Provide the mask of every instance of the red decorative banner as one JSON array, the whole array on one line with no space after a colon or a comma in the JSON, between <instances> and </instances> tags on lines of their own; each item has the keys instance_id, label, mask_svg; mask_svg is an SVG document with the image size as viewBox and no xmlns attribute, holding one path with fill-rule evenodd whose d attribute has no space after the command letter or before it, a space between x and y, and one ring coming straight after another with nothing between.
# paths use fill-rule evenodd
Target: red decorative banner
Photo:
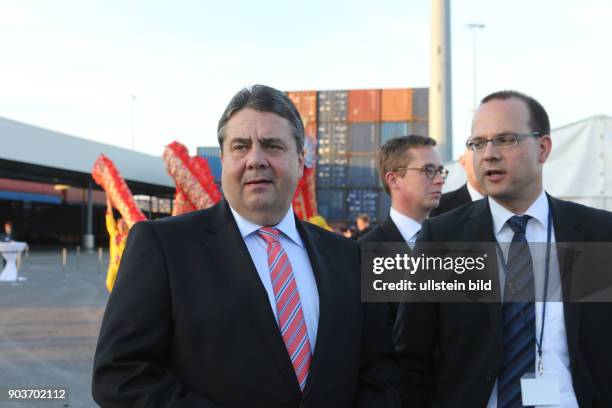
<instances>
[{"instance_id":1,"label":"red decorative banner","mask_svg":"<svg viewBox=\"0 0 612 408\"><path fill-rule=\"evenodd\" d=\"M134 200L131 192L112 161L104 155L102 153L94 164L92 176L96 183L104 189L114 208L117 209L129 227L136 223L147 219L137 206Z\"/></svg>"},{"instance_id":2,"label":"red decorative banner","mask_svg":"<svg viewBox=\"0 0 612 408\"><path fill-rule=\"evenodd\" d=\"M172 214L174 216L197 210L189 201L185 195L181 190L177 188L175 197L173 205L173 209Z\"/></svg>"},{"instance_id":3,"label":"red decorative banner","mask_svg":"<svg viewBox=\"0 0 612 408\"><path fill-rule=\"evenodd\" d=\"M180 207L172 211L174 215L186 212L192 211L191 208L196 209L202 209L207 208L221 200L221 194L216 186L207 161L201 157L190 157L187 148L183 145L175 141L166 147L162 156L166 164L167 171L176 183L177 192L175 204Z\"/></svg>"}]
</instances>

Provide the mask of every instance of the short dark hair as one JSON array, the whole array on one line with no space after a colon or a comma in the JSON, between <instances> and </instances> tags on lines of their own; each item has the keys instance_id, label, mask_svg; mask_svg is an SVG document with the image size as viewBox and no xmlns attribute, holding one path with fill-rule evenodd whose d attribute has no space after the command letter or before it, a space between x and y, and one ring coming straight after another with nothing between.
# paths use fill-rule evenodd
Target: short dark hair
<instances>
[{"instance_id":1,"label":"short dark hair","mask_svg":"<svg viewBox=\"0 0 612 408\"><path fill-rule=\"evenodd\" d=\"M356 218L357 220L361 220L368 223L370 222L370 218L368 214L364 213L360 213Z\"/></svg>"},{"instance_id":2,"label":"short dark hair","mask_svg":"<svg viewBox=\"0 0 612 408\"><path fill-rule=\"evenodd\" d=\"M411 159L409 149L425 146L436 146L436 140L430 137L415 134L411 135L398 137L388 140L377 153L377 168L379 177L386 192L390 195L390 190L385 179L385 174L407 164Z\"/></svg>"},{"instance_id":3,"label":"short dark hair","mask_svg":"<svg viewBox=\"0 0 612 408\"><path fill-rule=\"evenodd\" d=\"M222 151L225 137L225 128L232 115L243 109L248 108L263 112L269 112L274 113L288 120L295 140L298 153L303 150L305 133L304 126L297 108L283 92L271 87L257 84L250 87L241 89L231 100L222 115L218 123L217 134L219 145Z\"/></svg>"},{"instance_id":4,"label":"short dark hair","mask_svg":"<svg viewBox=\"0 0 612 408\"><path fill-rule=\"evenodd\" d=\"M514 98L521 100L526 104L529 112L529 117L528 126L532 132L538 132L540 136L550 134L550 124L548 114L542 105L534 98L530 96L514 90L504 90L492 93L483 98L481 102L481 105L493 100L506 100Z\"/></svg>"}]
</instances>

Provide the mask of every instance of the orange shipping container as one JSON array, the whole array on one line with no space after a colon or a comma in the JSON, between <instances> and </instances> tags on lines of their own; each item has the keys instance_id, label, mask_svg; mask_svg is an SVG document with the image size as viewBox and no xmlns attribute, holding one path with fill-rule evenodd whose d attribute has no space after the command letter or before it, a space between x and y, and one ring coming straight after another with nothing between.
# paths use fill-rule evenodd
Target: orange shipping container
<instances>
[{"instance_id":1,"label":"orange shipping container","mask_svg":"<svg viewBox=\"0 0 612 408\"><path fill-rule=\"evenodd\" d=\"M308 128L314 124L316 128L317 114L317 91L298 91L296 92L287 92L287 94L298 110L304 123L305 128Z\"/></svg>"},{"instance_id":2,"label":"orange shipping container","mask_svg":"<svg viewBox=\"0 0 612 408\"><path fill-rule=\"evenodd\" d=\"M412 99L413 89L383 89L381 93L381 121L413 121L412 106Z\"/></svg>"},{"instance_id":3,"label":"orange shipping container","mask_svg":"<svg viewBox=\"0 0 612 408\"><path fill-rule=\"evenodd\" d=\"M380 101L381 95L380 90L350 90L348 93L348 122L351 123L374 122L380 121Z\"/></svg>"}]
</instances>

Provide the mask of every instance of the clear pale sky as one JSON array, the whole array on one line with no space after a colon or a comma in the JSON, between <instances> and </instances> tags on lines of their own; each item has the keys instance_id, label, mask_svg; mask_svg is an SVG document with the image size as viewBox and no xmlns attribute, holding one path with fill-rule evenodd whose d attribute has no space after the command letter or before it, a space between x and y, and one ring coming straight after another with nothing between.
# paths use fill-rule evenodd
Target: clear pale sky
<instances>
[{"instance_id":1,"label":"clear pale sky","mask_svg":"<svg viewBox=\"0 0 612 408\"><path fill-rule=\"evenodd\" d=\"M164 146L174 140L182 141L195 153L195 146L216 145L216 122L232 95L243 86L260 82L285 90L429 87L431 5L429 0L333 1L209 1L205 0L157 1L0 0L0 116L90 139L129 148L132 144L132 95L135 95L135 148L140 151L160 156ZM478 77L477 97L499 89L512 88L531 94L545 104L554 127L599 114L612 115L612 2L605 0L517 0L511 1L451 0L453 125L456 156L469 133L473 95L473 45L469 22L485 23L486 28L477 33Z\"/></svg>"}]
</instances>

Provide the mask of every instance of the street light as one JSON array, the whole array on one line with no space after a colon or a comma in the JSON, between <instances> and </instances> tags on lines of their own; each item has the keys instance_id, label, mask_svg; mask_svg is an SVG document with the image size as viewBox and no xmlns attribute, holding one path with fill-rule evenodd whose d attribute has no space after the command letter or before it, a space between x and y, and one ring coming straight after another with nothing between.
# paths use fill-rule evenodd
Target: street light
<instances>
[{"instance_id":1,"label":"street light","mask_svg":"<svg viewBox=\"0 0 612 408\"><path fill-rule=\"evenodd\" d=\"M485 25L481 23L471 23L466 26L473 32L473 106L475 111L477 104L477 56L476 35L477 31L485 28Z\"/></svg>"}]
</instances>

